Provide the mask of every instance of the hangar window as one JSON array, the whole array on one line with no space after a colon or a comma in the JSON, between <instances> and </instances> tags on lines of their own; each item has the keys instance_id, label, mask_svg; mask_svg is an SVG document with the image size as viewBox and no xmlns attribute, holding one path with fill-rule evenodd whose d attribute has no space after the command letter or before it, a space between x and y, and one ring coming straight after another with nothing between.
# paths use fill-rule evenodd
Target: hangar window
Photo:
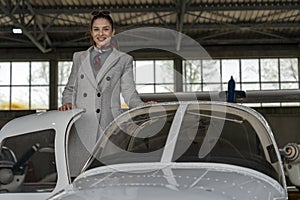
<instances>
[{"instance_id":1,"label":"hangar window","mask_svg":"<svg viewBox=\"0 0 300 200\"><path fill-rule=\"evenodd\" d=\"M26 110L31 109L29 110L49 109L49 62L0 62L0 110Z\"/></svg>"},{"instance_id":2,"label":"hangar window","mask_svg":"<svg viewBox=\"0 0 300 200\"><path fill-rule=\"evenodd\" d=\"M57 181L56 165L55 161L54 144L55 132L53 129L49 129L10 137L3 140L0 153L0 192L49 192L53 191L56 185Z\"/></svg>"},{"instance_id":3,"label":"hangar window","mask_svg":"<svg viewBox=\"0 0 300 200\"><path fill-rule=\"evenodd\" d=\"M139 93L155 93L170 92L174 92L174 81L173 77L174 71L173 73L174 64L173 60L142 60L144 61L136 60L138 61L134 61L134 71L136 86Z\"/></svg>"},{"instance_id":4,"label":"hangar window","mask_svg":"<svg viewBox=\"0 0 300 200\"><path fill-rule=\"evenodd\" d=\"M66 84L67 84L68 78L71 72L72 64L72 62L70 61L60 61L62 62L58 62L58 105L59 105L63 104L61 103L62 97L62 93Z\"/></svg>"},{"instance_id":5,"label":"hangar window","mask_svg":"<svg viewBox=\"0 0 300 200\"><path fill-rule=\"evenodd\" d=\"M259 58L255 59L226 59L204 60L191 60L183 61L183 92L222 91L227 91L227 84L232 75L236 83L236 90L252 91L263 90L280 90L299 89L298 64L298 58ZM279 102L273 106L280 106ZM281 103L282 106L285 103Z\"/></svg>"},{"instance_id":6,"label":"hangar window","mask_svg":"<svg viewBox=\"0 0 300 200\"><path fill-rule=\"evenodd\" d=\"M174 92L174 87L173 70L174 64L173 60L144 60L142 61L134 61L133 71L135 79L137 89L139 93L153 93L170 92ZM62 91L63 93L64 88L67 83L70 72L71 72L72 62L68 61L58 62L58 105L61 105ZM124 101L121 97L122 103Z\"/></svg>"},{"instance_id":7,"label":"hangar window","mask_svg":"<svg viewBox=\"0 0 300 200\"><path fill-rule=\"evenodd\" d=\"M139 93L162 93L175 92L175 84L182 84L184 93L185 92L226 91L228 81L232 75L236 83L236 90L252 91L271 90L280 90L299 89L298 72L298 58L252 58L250 59L225 59L203 60L185 60L182 64L183 68L182 73L183 82L176 83L174 71L174 60L136 60L133 64L134 76L137 89ZM58 105L61 105L61 96L68 79L72 65L70 60L65 62L58 62ZM248 106L279 106L286 105L299 106L299 103L286 103L285 102L268 104L264 103L252 104Z\"/></svg>"}]
</instances>

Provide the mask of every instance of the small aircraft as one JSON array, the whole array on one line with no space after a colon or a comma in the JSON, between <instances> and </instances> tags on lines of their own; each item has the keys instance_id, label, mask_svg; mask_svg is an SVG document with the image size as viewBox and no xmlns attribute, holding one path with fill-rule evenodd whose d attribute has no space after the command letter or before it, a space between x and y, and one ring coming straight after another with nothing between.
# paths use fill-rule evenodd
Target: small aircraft
<instances>
[{"instance_id":1,"label":"small aircraft","mask_svg":"<svg viewBox=\"0 0 300 200\"><path fill-rule=\"evenodd\" d=\"M51 111L29 115L15 119L6 124L0 132L1 151L0 164L0 199L12 200L25 199L31 200L40 199L58 200L81 199L99 199L103 200L114 199L165 199L207 199L214 200L237 199L274 199L279 200L288 199L288 193L286 176L294 186L300 187L300 146L296 144L288 144L282 149L278 149L276 142L266 120L256 111L248 107L234 103L206 101L187 101L183 102L169 102L147 105L129 110L117 117L106 129L103 136L97 141L91 156L87 161L79 176L72 180L70 176L68 154L68 138L75 123L85 111L80 109L63 112Z\"/></svg>"}]
</instances>

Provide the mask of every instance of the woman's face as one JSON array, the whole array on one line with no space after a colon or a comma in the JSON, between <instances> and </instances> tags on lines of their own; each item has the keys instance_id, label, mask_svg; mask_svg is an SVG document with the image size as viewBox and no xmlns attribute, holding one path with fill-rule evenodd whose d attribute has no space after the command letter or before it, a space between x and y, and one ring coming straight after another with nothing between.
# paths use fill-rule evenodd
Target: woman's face
<instances>
[{"instance_id":1,"label":"woman's face","mask_svg":"<svg viewBox=\"0 0 300 200\"><path fill-rule=\"evenodd\" d=\"M111 25L107 19L103 18L99 18L95 20L92 26L91 33L91 35L96 46L99 47L107 45L109 42L114 33L114 30L113 30Z\"/></svg>"}]
</instances>

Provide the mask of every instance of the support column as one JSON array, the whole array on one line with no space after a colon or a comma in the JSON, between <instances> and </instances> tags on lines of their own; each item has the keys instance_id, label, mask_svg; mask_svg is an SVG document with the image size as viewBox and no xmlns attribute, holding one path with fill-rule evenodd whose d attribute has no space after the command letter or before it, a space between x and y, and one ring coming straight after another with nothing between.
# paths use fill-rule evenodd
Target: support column
<instances>
[{"instance_id":1,"label":"support column","mask_svg":"<svg viewBox=\"0 0 300 200\"><path fill-rule=\"evenodd\" d=\"M175 83L174 87L174 92L182 92L183 90L183 80L182 76L183 72L182 59L175 59L174 62L174 79Z\"/></svg>"},{"instance_id":2,"label":"support column","mask_svg":"<svg viewBox=\"0 0 300 200\"><path fill-rule=\"evenodd\" d=\"M50 60L50 93L49 98L50 106L50 110L56 110L58 106L57 99L58 101L58 61L56 60Z\"/></svg>"}]
</instances>

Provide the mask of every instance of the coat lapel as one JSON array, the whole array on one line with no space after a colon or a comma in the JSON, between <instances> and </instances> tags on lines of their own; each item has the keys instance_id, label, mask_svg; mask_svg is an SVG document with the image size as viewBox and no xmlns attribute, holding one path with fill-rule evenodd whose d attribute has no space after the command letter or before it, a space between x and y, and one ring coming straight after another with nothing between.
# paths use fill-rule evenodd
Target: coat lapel
<instances>
[{"instance_id":1,"label":"coat lapel","mask_svg":"<svg viewBox=\"0 0 300 200\"><path fill-rule=\"evenodd\" d=\"M114 48L110 55L108 56L106 60L96 77L96 82L98 83L103 79L106 74L114 65L120 58L121 55L123 54L119 52L119 51Z\"/></svg>"},{"instance_id":2,"label":"coat lapel","mask_svg":"<svg viewBox=\"0 0 300 200\"><path fill-rule=\"evenodd\" d=\"M92 69L90 61L90 52L91 48L90 48L82 54L80 58L81 62L80 67L84 73L87 77L89 81L95 89L96 87L97 89L97 83L94 75Z\"/></svg>"}]
</instances>

